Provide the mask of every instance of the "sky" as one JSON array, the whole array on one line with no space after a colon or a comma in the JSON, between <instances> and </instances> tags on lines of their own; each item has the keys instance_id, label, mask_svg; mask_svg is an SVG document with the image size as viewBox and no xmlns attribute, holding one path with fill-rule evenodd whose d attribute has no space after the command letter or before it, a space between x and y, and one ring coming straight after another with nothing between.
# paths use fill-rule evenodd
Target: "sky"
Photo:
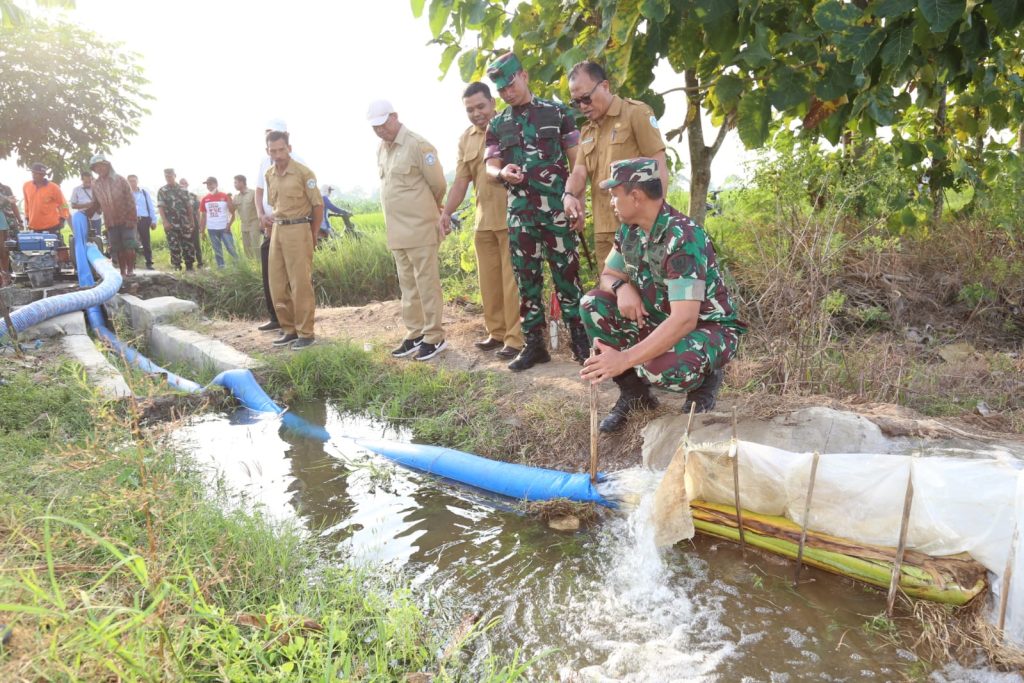
<instances>
[{"instance_id":1,"label":"sky","mask_svg":"<svg viewBox=\"0 0 1024 683\"><path fill-rule=\"evenodd\" d=\"M454 68L440 81L440 47L426 44L432 38L425 17L413 18L409 0L336 1L296 0L275 4L240 0L180 0L161 4L108 0L77 0L76 9L64 12L66 19L138 53L153 99L146 105L149 110L132 142L108 155L117 173L139 175L141 185L154 189L163 184L162 169L171 166L201 194L203 181L209 174L218 178L222 188L230 188L234 174L247 175L252 186L263 154L266 121L279 117L287 122L294 150L317 175L320 183L372 192L380 185L375 161L378 141L365 117L368 102L378 98L390 99L403 123L435 145L444 170L453 171L458 137L468 125L460 98L465 85ZM744 153L734 130L713 164L713 185L732 175L742 175ZM678 92L669 96L661 128L677 128L685 113L685 96ZM0 180L18 188L30 175L9 159L0 163ZM677 86L680 78L667 69L659 72L654 87L661 89ZM79 181L71 178L63 184L66 197Z\"/></svg>"}]
</instances>

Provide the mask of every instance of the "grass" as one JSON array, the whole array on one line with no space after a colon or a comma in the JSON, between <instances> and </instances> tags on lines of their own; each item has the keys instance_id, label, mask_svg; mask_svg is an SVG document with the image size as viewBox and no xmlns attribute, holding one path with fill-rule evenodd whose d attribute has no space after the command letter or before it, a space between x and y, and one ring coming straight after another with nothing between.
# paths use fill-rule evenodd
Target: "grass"
<instances>
[{"instance_id":1,"label":"grass","mask_svg":"<svg viewBox=\"0 0 1024 683\"><path fill-rule=\"evenodd\" d=\"M247 512L217 499L186 455L167 449L160 434L138 429L133 406L102 404L83 382L78 368L69 364L39 366L34 372L0 359L5 382L0 391L0 620L13 630L6 649L0 647L0 680L259 681L399 680L414 672L432 672L438 680L458 680L468 676L459 663L439 664L433 655L450 625L435 623L398 579L374 571L324 565L322 549L292 525L272 523L257 511ZM522 680L529 662L515 657L489 660L487 668L470 676L488 681Z\"/></svg>"},{"instance_id":2,"label":"grass","mask_svg":"<svg viewBox=\"0 0 1024 683\"><path fill-rule=\"evenodd\" d=\"M563 453L581 451L588 439L586 406L567 405L564 399L516 395L506 377L495 373L458 371L425 364L395 361L378 352L368 353L352 342L321 344L300 354L276 355L267 358L267 365L260 371L262 384L270 394L286 402L316 398L330 399L342 410L374 415L411 428L414 440L457 448L503 460L541 464L551 460L550 450L555 448ZM558 420L548 419L553 414L560 415Z\"/></svg>"}]
</instances>

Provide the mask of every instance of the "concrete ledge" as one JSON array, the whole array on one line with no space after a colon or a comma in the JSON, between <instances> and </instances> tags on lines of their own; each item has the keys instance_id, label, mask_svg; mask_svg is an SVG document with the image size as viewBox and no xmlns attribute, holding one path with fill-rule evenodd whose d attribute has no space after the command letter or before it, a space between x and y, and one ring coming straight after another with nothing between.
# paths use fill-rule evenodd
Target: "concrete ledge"
<instances>
[{"instance_id":1,"label":"concrete ledge","mask_svg":"<svg viewBox=\"0 0 1024 683\"><path fill-rule=\"evenodd\" d=\"M132 327L136 332L147 333L154 325L166 322L179 315L199 310L195 302L184 300L169 296L159 297L144 300L129 294L117 294L105 304L107 312L112 316L124 315L128 318Z\"/></svg>"},{"instance_id":2,"label":"concrete ledge","mask_svg":"<svg viewBox=\"0 0 1024 683\"><path fill-rule=\"evenodd\" d=\"M61 341L64 348L74 359L84 366L88 379L99 391L104 398L116 400L129 397L133 394L121 374L96 347L91 338L83 334L72 334L63 337Z\"/></svg>"},{"instance_id":3,"label":"concrete ledge","mask_svg":"<svg viewBox=\"0 0 1024 683\"><path fill-rule=\"evenodd\" d=\"M165 361L187 362L197 367L209 368L219 373L226 370L240 368L251 369L260 365L255 359L220 341L190 330L185 330L172 325L156 324L149 329L149 347L153 355Z\"/></svg>"},{"instance_id":4,"label":"concrete ledge","mask_svg":"<svg viewBox=\"0 0 1024 683\"><path fill-rule=\"evenodd\" d=\"M57 316L26 329L19 333L19 339L28 340L61 336L80 335L87 335L87 330L84 312L79 311Z\"/></svg>"}]
</instances>

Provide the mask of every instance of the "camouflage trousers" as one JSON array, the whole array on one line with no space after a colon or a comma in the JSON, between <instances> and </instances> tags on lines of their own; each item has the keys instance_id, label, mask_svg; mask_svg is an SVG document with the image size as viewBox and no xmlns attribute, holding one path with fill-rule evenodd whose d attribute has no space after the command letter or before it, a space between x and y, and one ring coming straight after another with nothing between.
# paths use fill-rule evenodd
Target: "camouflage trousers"
<instances>
[{"instance_id":1,"label":"camouflage trousers","mask_svg":"<svg viewBox=\"0 0 1024 683\"><path fill-rule=\"evenodd\" d=\"M684 393L700 387L704 377L712 371L722 367L733 358L738 348L740 333L735 328L717 323L700 321L695 330L681 339L672 349L635 368L637 374L648 379L653 384L668 391ZM592 290L583 297L581 303L582 321L592 342L597 337L610 346L620 350L635 346L649 335L657 326L650 316L642 328L635 322L624 317L618 309L615 296L602 290Z\"/></svg>"},{"instance_id":2,"label":"camouflage trousers","mask_svg":"<svg viewBox=\"0 0 1024 683\"><path fill-rule=\"evenodd\" d=\"M165 226L165 230L170 256L171 264L174 269L180 269L183 261L187 268L192 268L196 258L195 248L193 238L193 231L171 226Z\"/></svg>"},{"instance_id":3,"label":"camouflage trousers","mask_svg":"<svg viewBox=\"0 0 1024 683\"><path fill-rule=\"evenodd\" d=\"M582 289L579 276L579 236L571 228L551 223L538 224L519 224L509 228L511 260L520 295L520 308L521 330L524 335L542 328L545 322L543 294L543 265L546 261L551 272L555 293L561 308L563 321L569 326L580 319L579 306Z\"/></svg>"}]
</instances>

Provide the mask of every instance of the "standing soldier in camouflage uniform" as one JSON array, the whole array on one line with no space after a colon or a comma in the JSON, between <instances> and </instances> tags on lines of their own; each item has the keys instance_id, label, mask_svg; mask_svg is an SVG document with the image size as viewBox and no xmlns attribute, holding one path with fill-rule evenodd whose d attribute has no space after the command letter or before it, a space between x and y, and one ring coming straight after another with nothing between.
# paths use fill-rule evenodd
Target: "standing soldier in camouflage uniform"
<instances>
[{"instance_id":1,"label":"standing soldier in camouflage uniform","mask_svg":"<svg viewBox=\"0 0 1024 683\"><path fill-rule=\"evenodd\" d=\"M573 67L569 74L570 105L579 110L589 121L581 130L577 161L566 184L565 211L580 231L584 222L583 199L588 176L591 184L591 206L593 219L596 257L602 266L611 249L615 234L620 224L611 208L609 191L600 189L600 183L607 179L611 162L643 156L655 159L658 163L664 194L669 190L664 140L659 130L657 119L648 105L637 100L625 99L611 93L606 74L601 66L591 61L584 61Z\"/></svg>"},{"instance_id":2,"label":"standing soldier in camouflage uniform","mask_svg":"<svg viewBox=\"0 0 1024 683\"><path fill-rule=\"evenodd\" d=\"M589 342L580 320L579 301L581 294L578 233L571 228L561 202L570 163L574 160L579 134L574 122L564 106L533 96L529 88L528 77L515 53L507 53L492 63L487 72L508 106L490 122L487 133L485 156L488 174L504 183L508 191L508 223L512 261L519 288L521 325L526 345L508 367L514 371L521 371L550 360L543 338L544 316L542 296L543 288L543 262L547 260L564 321L570 329L572 354L581 363L589 354Z\"/></svg>"},{"instance_id":3,"label":"standing soldier in camouflage uniform","mask_svg":"<svg viewBox=\"0 0 1024 683\"><path fill-rule=\"evenodd\" d=\"M190 193L176 182L175 169L167 168L164 172L167 185L159 189L157 202L166 234L172 267L180 271L183 259L186 271L191 271L196 257L193 236L198 228L193 209Z\"/></svg>"},{"instance_id":4,"label":"standing soldier in camouflage uniform","mask_svg":"<svg viewBox=\"0 0 1024 683\"><path fill-rule=\"evenodd\" d=\"M200 202L198 196L190 191L187 179L183 178L179 180L179 186L186 191L192 204L193 220L196 227L192 234L192 244L197 267L202 268L204 267L202 251L199 210Z\"/></svg>"},{"instance_id":5,"label":"standing soldier in camouflage uniform","mask_svg":"<svg viewBox=\"0 0 1024 683\"><path fill-rule=\"evenodd\" d=\"M582 298L583 319L598 354L586 360L580 376L594 384L611 378L620 388L620 396L599 430L610 433L623 427L631 410L657 406L647 381L667 390L687 394L686 411L695 403L697 413L712 410L722 381L724 365L736 354L740 335L746 331L726 288L712 242L703 229L663 201L657 161L649 158L639 158L612 163L610 177L600 185L612 193L612 204L622 222L600 279L599 287Z\"/></svg>"}]
</instances>

